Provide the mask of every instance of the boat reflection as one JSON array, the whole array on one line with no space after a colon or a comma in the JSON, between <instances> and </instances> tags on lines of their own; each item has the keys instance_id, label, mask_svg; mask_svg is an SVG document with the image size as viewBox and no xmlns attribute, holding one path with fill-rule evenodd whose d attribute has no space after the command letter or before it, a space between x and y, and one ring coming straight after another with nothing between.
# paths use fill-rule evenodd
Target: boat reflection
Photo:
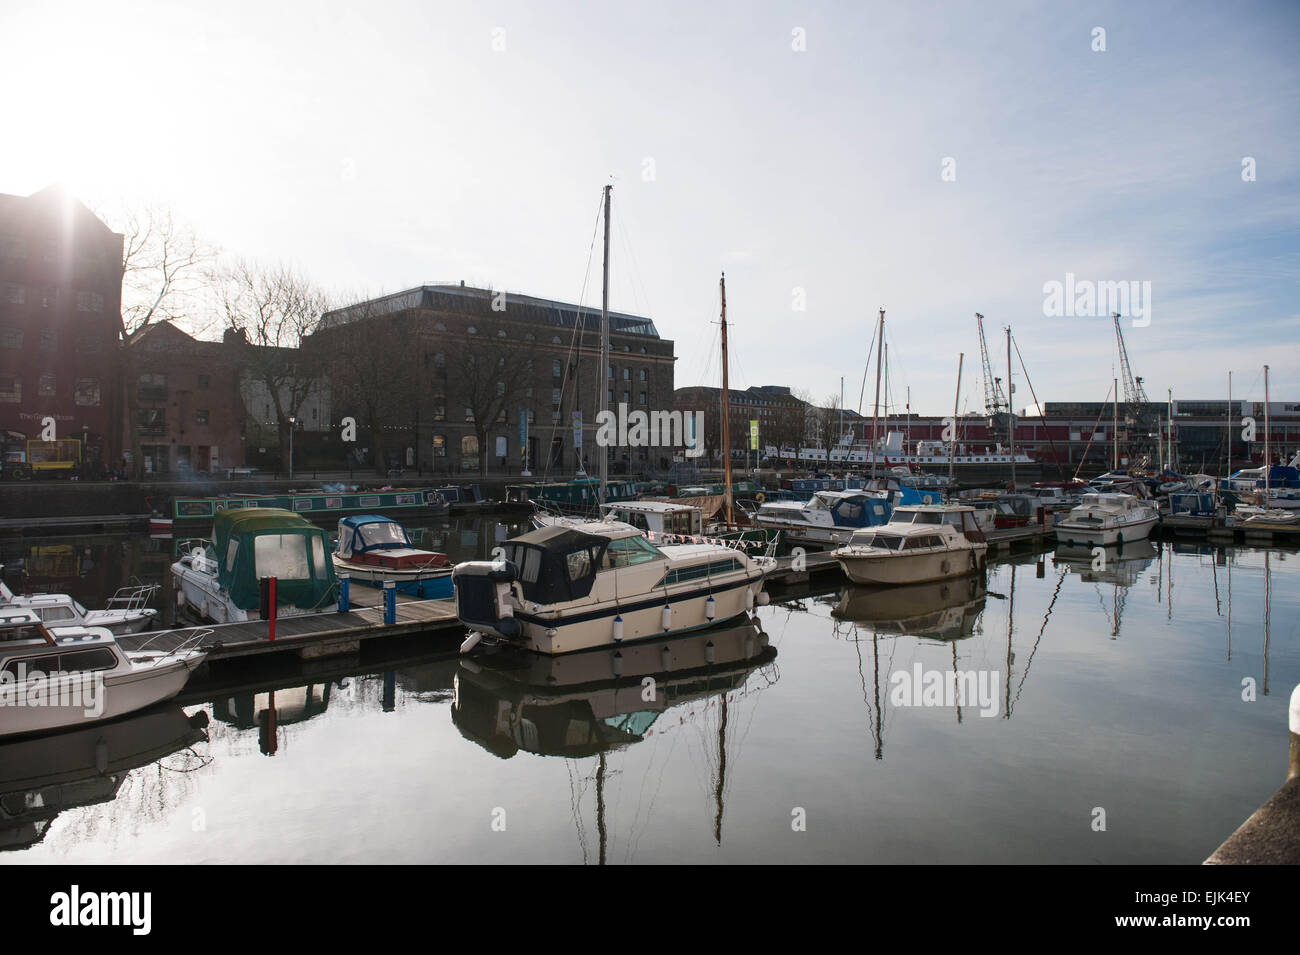
<instances>
[{"instance_id":1,"label":"boat reflection","mask_svg":"<svg viewBox=\"0 0 1300 955\"><path fill-rule=\"evenodd\" d=\"M642 740L662 713L686 702L725 693L744 685L752 670L774 661L777 651L769 645L767 634L749 622L741 626L552 657L512 650L461 660L453 685L452 717L462 735L503 759L522 751L575 758L606 752Z\"/></svg>"},{"instance_id":2,"label":"boat reflection","mask_svg":"<svg viewBox=\"0 0 1300 955\"><path fill-rule=\"evenodd\" d=\"M1059 544L1054 552L1053 563L1058 566L1063 565L1071 572L1088 582L1116 584L1127 587L1134 585L1157 555L1156 545L1149 538L1120 545L1095 546Z\"/></svg>"},{"instance_id":3,"label":"boat reflection","mask_svg":"<svg viewBox=\"0 0 1300 955\"><path fill-rule=\"evenodd\" d=\"M131 771L150 765L206 739L207 714L201 711L189 718L178 705L164 705L115 721L0 745L0 851L23 849L40 843L57 814L72 808L112 802Z\"/></svg>"},{"instance_id":4,"label":"boat reflection","mask_svg":"<svg viewBox=\"0 0 1300 955\"><path fill-rule=\"evenodd\" d=\"M831 611L833 618L884 634L920 636L943 641L963 639L972 635L977 621L984 608L987 596L986 580L982 573L965 577L883 589L849 585L843 590L839 602Z\"/></svg>"}]
</instances>

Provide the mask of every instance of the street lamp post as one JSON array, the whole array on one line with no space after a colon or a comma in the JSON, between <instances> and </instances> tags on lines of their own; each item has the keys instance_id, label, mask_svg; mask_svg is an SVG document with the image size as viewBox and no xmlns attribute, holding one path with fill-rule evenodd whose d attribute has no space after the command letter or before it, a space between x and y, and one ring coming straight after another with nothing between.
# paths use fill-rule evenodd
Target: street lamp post
<instances>
[{"instance_id":1,"label":"street lamp post","mask_svg":"<svg viewBox=\"0 0 1300 955\"><path fill-rule=\"evenodd\" d=\"M288 420L290 425L289 444L289 479L293 480L293 436L296 419L294 416L290 416Z\"/></svg>"}]
</instances>

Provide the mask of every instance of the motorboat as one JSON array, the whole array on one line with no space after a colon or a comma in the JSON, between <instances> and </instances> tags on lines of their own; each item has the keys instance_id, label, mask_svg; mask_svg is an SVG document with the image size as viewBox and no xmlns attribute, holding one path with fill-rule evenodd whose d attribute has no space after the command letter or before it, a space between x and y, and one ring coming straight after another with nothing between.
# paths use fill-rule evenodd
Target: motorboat
<instances>
[{"instance_id":1,"label":"motorboat","mask_svg":"<svg viewBox=\"0 0 1300 955\"><path fill-rule=\"evenodd\" d=\"M379 515L358 515L341 518L339 522L337 542L332 554L332 561L336 577L347 575L350 580L377 587L391 581L401 593L423 599L452 597L452 566L444 553L419 549L413 545L404 527L398 522Z\"/></svg>"},{"instance_id":2,"label":"motorboat","mask_svg":"<svg viewBox=\"0 0 1300 955\"><path fill-rule=\"evenodd\" d=\"M1233 512L1236 523L1246 529L1258 528L1287 527L1300 525L1300 511L1281 507L1265 507L1253 505L1239 505Z\"/></svg>"},{"instance_id":3,"label":"motorboat","mask_svg":"<svg viewBox=\"0 0 1300 955\"><path fill-rule=\"evenodd\" d=\"M871 585L910 584L956 577L983 570L989 545L978 523L975 508L965 505L920 505L897 507L887 525L856 531L846 544L832 553L852 583Z\"/></svg>"},{"instance_id":4,"label":"motorboat","mask_svg":"<svg viewBox=\"0 0 1300 955\"><path fill-rule=\"evenodd\" d=\"M95 723L50 734L0 742L0 851L25 849L42 842L56 816L67 810L110 802L116 797L133 770L153 764L206 740L207 712L200 709L190 717L175 703L149 708L109 723Z\"/></svg>"},{"instance_id":5,"label":"motorboat","mask_svg":"<svg viewBox=\"0 0 1300 955\"><path fill-rule=\"evenodd\" d=\"M212 540L188 542L194 545L171 566L178 608L204 620L218 623L241 622L260 618L259 580L263 577L276 577L276 614L281 617L319 612L334 595L336 583L332 562L327 555L326 532L306 519L286 510L273 508L224 509L215 516Z\"/></svg>"},{"instance_id":6,"label":"motorboat","mask_svg":"<svg viewBox=\"0 0 1300 955\"><path fill-rule=\"evenodd\" d=\"M724 528L714 525L706 526L704 509L698 505L676 500L659 501L643 500L609 503L602 506L600 518L584 518L561 515L539 508L532 516L531 522L535 528L556 525L576 527L601 521L615 521L629 524L641 530L653 544L721 543L762 554L780 536L780 531L758 527Z\"/></svg>"},{"instance_id":7,"label":"motorboat","mask_svg":"<svg viewBox=\"0 0 1300 955\"><path fill-rule=\"evenodd\" d=\"M789 542L830 546L846 542L855 531L887 523L892 509L891 500L882 495L864 490L847 491L817 491L807 502L787 501L764 502L751 519L757 526L781 531Z\"/></svg>"},{"instance_id":8,"label":"motorboat","mask_svg":"<svg viewBox=\"0 0 1300 955\"><path fill-rule=\"evenodd\" d=\"M118 635L140 632L154 626L158 611L147 606L159 588L158 584L129 586L120 589L110 598L103 610L89 610L69 594L56 593L16 595L0 579L0 612L9 608L29 608L35 611L43 622L53 626L103 627Z\"/></svg>"},{"instance_id":9,"label":"motorboat","mask_svg":"<svg viewBox=\"0 0 1300 955\"><path fill-rule=\"evenodd\" d=\"M48 627L31 608L14 608L0 611L0 737L47 732L120 717L176 696L207 654L197 646L212 630L198 632L167 652L147 649L124 651L106 628Z\"/></svg>"},{"instance_id":10,"label":"motorboat","mask_svg":"<svg viewBox=\"0 0 1300 955\"><path fill-rule=\"evenodd\" d=\"M762 630L744 618L733 625L670 638L641 641L631 646L599 649L557 657L505 652L479 658L462 657L453 684L451 715L461 734L500 758L510 758L520 752L576 758L631 745L649 736L660 715L671 708L743 687L753 670L773 662L777 653ZM644 692L646 679L653 679L656 691L649 700Z\"/></svg>"},{"instance_id":11,"label":"motorboat","mask_svg":"<svg viewBox=\"0 0 1300 955\"><path fill-rule=\"evenodd\" d=\"M856 624L860 628L891 635L912 635L941 640L961 639L971 636L988 597L984 575L969 574L962 578L885 588L850 585L845 588L831 614L834 619Z\"/></svg>"},{"instance_id":12,"label":"motorboat","mask_svg":"<svg viewBox=\"0 0 1300 955\"><path fill-rule=\"evenodd\" d=\"M1072 509L1056 526L1057 539L1066 543L1096 544L1105 545L1137 541L1148 537L1158 521L1158 510L1154 503L1126 493L1092 492L1083 495L1080 505Z\"/></svg>"},{"instance_id":13,"label":"motorboat","mask_svg":"<svg viewBox=\"0 0 1300 955\"><path fill-rule=\"evenodd\" d=\"M572 526L556 525L535 530L503 543L504 559L460 563L453 573L459 617L472 634L462 649L471 650L483 636L545 654L559 654L687 632L723 623L769 602L763 590L764 576L776 566L775 558L754 557L734 547L706 543L655 546L637 527L621 522L601 522Z\"/></svg>"}]
</instances>

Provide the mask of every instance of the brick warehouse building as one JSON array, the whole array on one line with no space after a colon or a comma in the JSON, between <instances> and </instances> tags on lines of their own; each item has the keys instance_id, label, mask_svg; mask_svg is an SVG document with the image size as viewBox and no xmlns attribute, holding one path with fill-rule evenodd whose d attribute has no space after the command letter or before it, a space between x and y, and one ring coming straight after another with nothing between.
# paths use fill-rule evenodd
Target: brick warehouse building
<instances>
[{"instance_id":1,"label":"brick warehouse building","mask_svg":"<svg viewBox=\"0 0 1300 955\"><path fill-rule=\"evenodd\" d=\"M128 346L132 379L125 386L134 389L134 420L124 416L123 447L139 454L145 475L217 473L221 468L245 464L245 405L242 399L238 352L229 342L198 340L168 322L160 321L134 334Z\"/></svg>"},{"instance_id":2,"label":"brick warehouse building","mask_svg":"<svg viewBox=\"0 0 1300 955\"><path fill-rule=\"evenodd\" d=\"M120 457L117 357L120 330L123 236L112 231L85 206L55 185L27 197L0 194L0 432L7 440L40 439L43 418L54 418L57 437L83 441L82 464L93 472L99 464L112 464Z\"/></svg>"},{"instance_id":3,"label":"brick warehouse building","mask_svg":"<svg viewBox=\"0 0 1300 955\"><path fill-rule=\"evenodd\" d=\"M597 467L595 436L599 395L600 309L461 285L426 285L328 312L302 348L329 370L334 423L353 416L361 430L357 442L366 445L379 468L396 465L452 473L475 473L483 458L492 470L520 471L526 460L534 476L559 475ZM674 342L662 339L650 318L610 311L610 362L603 379L610 408L627 403L629 412L673 410ZM610 454L613 470L666 466L673 458L673 448L616 448ZM581 415L581 453L575 451L575 411Z\"/></svg>"}]
</instances>

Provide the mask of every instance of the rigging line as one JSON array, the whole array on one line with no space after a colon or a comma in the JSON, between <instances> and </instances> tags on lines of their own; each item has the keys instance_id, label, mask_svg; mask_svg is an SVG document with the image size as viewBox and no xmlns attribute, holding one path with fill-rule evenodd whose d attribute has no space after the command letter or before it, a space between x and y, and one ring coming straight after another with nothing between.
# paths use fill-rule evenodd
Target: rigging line
<instances>
[{"instance_id":1,"label":"rigging line","mask_svg":"<svg viewBox=\"0 0 1300 955\"><path fill-rule=\"evenodd\" d=\"M1077 481L1084 464L1087 460L1088 453L1095 438L1097 429L1102 417L1105 413L1107 409L1107 405L1114 389L1114 381L1112 381L1112 385L1108 387L1106 398L1103 402L1102 408L1092 429L1089 440L1083 452L1079 465L1072 479Z\"/></svg>"},{"instance_id":2,"label":"rigging line","mask_svg":"<svg viewBox=\"0 0 1300 955\"><path fill-rule=\"evenodd\" d=\"M873 321L872 328L872 335L867 352L867 359L864 366L864 370L860 392L860 396L857 414L862 415L862 410L865 398L865 388L871 364L872 356L875 350L876 335L878 330L878 323Z\"/></svg>"},{"instance_id":3,"label":"rigging line","mask_svg":"<svg viewBox=\"0 0 1300 955\"><path fill-rule=\"evenodd\" d=\"M1019 349L1017 340L1012 334L1011 341L1022 369L1022 373L1028 385L1035 404L1039 412L1039 420L1043 423L1058 471L1061 478L1065 479L1065 472L1061 465L1060 459L1046 421L1043 415L1043 406L1039 403ZM1014 413L1012 413L1011 422L1011 427L1014 428Z\"/></svg>"},{"instance_id":4,"label":"rigging line","mask_svg":"<svg viewBox=\"0 0 1300 955\"><path fill-rule=\"evenodd\" d=\"M653 313L650 301L634 250L631 243L630 233L624 224L630 217L625 208L616 224L616 230L622 240L629 263L629 273L628 277L633 288L634 298L638 288L645 310L644 317L651 318Z\"/></svg>"},{"instance_id":5,"label":"rigging line","mask_svg":"<svg viewBox=\"0 0 1300 955\"><path fill-rule=\"evenodd\" d=\"M585 299L590 282L591 270L595 244L599 231L600 219L603 211L604 189L598 203L584 276L577 303L576 318L568 352L562 366L560 402L562 408L568 382L570 361L576 353L578 357L573 363L575 380L574 384L575 396L580 388L576 379L581 360L581 344L586 328L586 314ZM551 464L551 456L548 452L545 456L545 464L543 468L543 481L548 477ZM552 420L551 437L553 441L562 422Z\"/></svg>"},{"instance_id":6,"label":"rigging line","mask_svg":"<svg viewBox=\"0 0 1300 955\"><path fill-rule=\"evenodd\" d=\"M1023 686L1028 676L1035 655L1061 590L1064 579L1069 569L1065 567L1059 574L1057 584L1032 649L1018 685L1015 698L1012 704L1012 709L1019 700Z\"/></svg>"}]
</instances>

